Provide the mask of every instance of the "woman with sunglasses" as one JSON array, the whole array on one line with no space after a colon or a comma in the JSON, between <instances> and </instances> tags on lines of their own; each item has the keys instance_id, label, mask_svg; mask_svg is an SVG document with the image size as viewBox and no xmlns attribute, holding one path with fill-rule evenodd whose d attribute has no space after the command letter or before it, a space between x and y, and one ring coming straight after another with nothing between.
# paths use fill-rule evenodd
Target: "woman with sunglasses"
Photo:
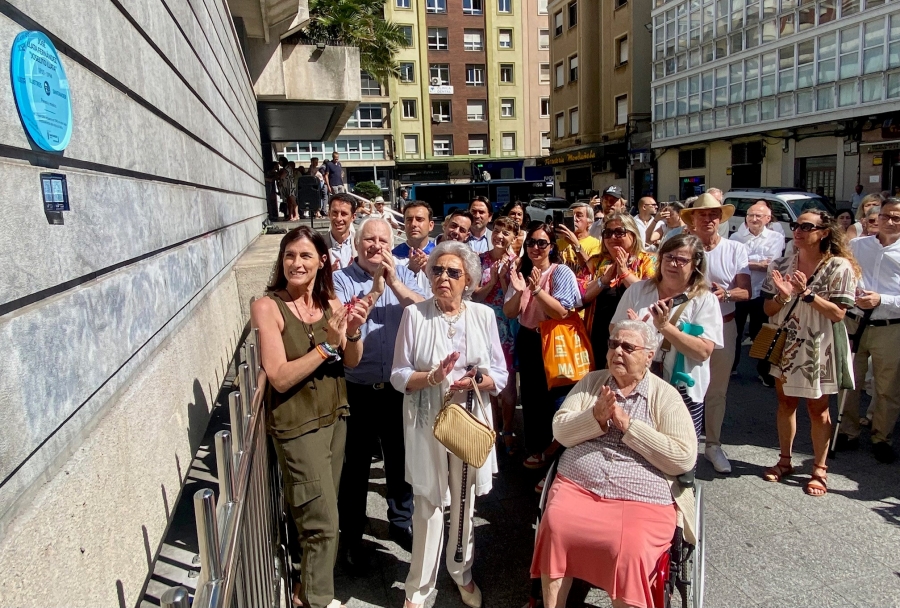
<instances>
[{"instance_id":1,"label":"woman with sunglasses","mask_svg":"<svg viewBox=\"0 0 900 608\"><path fill-rule=\"evenodd\" d=\"M404 309L395 348L391 377L393 387L404 394L404 433L406 460L406 479L412 486L414 496L413 539L409 573L405 583L406 608L422 607L435 587L444 535L444 508L450 506L450 531L445 566L459 589L463 603L472 608L481 607L481 592L472 578L474 535L474 498L488 493L498 467L493 449L483 467L467 471L463 516L460 522L464 462L451 453L434 437L433 427L445 395L449 393L453 402L466 405L468 392L476 389L487 395L497 396L506 386L508 376L494 312L490 307L469 300L480 281L481 269L477 255L465 243L446 241L433 248L425 269L431 279L433 297ZM493 426L489 409L482 411L476 403L471 412L486 425ZM457 563L454 556L459 529L463 534L463 560Z\"/></svg>"},{"instance_id":2,"label":"woman with sunglasses","mask_svg":"<svg viewBox=\"0 0 900 608\"><path fill-rule=\"evenodd\" d=\"M505 296L504 313L509 318L518 318L520 325L516 340L516 352L519 362L521 397L523 411L525 443L531 454L524 462L525 468L538 469L546 466L559 445L553 439L551 424L556 410L572 386L548 388L543 363L543 354L539 325L543 320L564 318L580 305L579 289L575 275L571 269L560 262L555 243L553 226L536 222L529 227L525 243L526 254L523 258L520 271L512 271L510 278L510 288Z\"/></svg>"},{"instance_id":3,"label":"woman with sunglasses","mask_svg":"<svg viewBox=\"0 0 900 608\"><path fill-rule=\"evenodd\" d=\"M693 235L679 234L664 242L660 249L655 275L651 278L635 284L625 291L612 319L613 324L630 319L649 323L660 335L660 343L653 359L660 376L676 387L689 411L698 437L701 433L704 413L704 397L710 382L710 357L714 349L724 348L723 325L717 298L711 293L706 278L706 258L701 241Z\"/></svg>"},{"instance_id":4,"label":"woman with sunglasses","mask_svg":"<svg viewBox=\"0 0 900 608\"><path fill-rule=\"evenodd\" d=\"M826 460L831 433L829 396L837 393L842 379L853 372L849 368L849 344L846 331L835 331L835 325L842 321L848 308L853 307L860 270L834 218L825 212L811 208L791 224L795 254L774 260L760 292L766 297L764 309L773 324L785 327L786 341L780 362L772 365L771 374L775 377L778 402L777 423L780 452L779 463L763 472L765 481L777 482L794 472L791 460L793 442L796 432L796 412L800 398L805 398L810 421L814 456L813 471L804 491L811 496L823 496L827 493Z\"/></svg>"},{"instance_id":5,"label":"woman with sunglasses","mask_svg":"<svg viewBox=\"0 0 900 608\"><path fill-rule=\"evenodd\" d=\"M602 243L601 253L590 260L594 270L594 279L586 284L583 299L585 306L585 321L589 332L594 353L599 354L606 350L610 324L623 294L628 287L642 280L653 277L655 273L655 256L643 250L638 228L632 217L627 213L615 211L609 214L601 233ZM599 366L605 365L605 359L597 358Z\"/></svg>"},{"instance_id":6,"label":"woman with sunglasses","mask_svg":"<svg viewBox=\"0 0 900 608\"><path fill-rule=\"evenodd\" d=\"M865 236L866 230L865 225L869 212L874 208L880 207L885 198L879 193L873 193L863 197L857 210L856 215L856 222L847 229L847 241L861 236Z\"/></svg>"}]
</instances>

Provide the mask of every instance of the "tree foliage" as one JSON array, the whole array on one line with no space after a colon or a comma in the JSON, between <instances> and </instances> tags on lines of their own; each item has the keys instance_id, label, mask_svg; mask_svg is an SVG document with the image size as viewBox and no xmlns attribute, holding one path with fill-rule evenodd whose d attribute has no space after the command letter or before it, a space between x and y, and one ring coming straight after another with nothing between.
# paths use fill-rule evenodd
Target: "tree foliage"
<instances>
[{"instance_id":1,"label":"tree foliage","mask_svg":"<svg viewBox=\"0 0 900 608\"><path fill-rule=\"evenodd\" d=\"M386 83L391 76L399 75L399 69L394 57L399 50L406 45L406 39L400 27L384 19L384 0L309 0L310 21L305 30L306 36L313 40L334 40L341 44L358 47L360 52L360 68L382 83Z\"/></svg>"},{"instance_id":2,"label":"tree foliage","mask_svg":"<svg viewBox=\"0 0 900 608\"><path fill-rule=\"evenodd\" d=\"M372 200L377 196L381 196L382 192L381 187L372 181L366 181L355 184L354 189L354 193L367 199Z\"/></svg>"}]
</instances>

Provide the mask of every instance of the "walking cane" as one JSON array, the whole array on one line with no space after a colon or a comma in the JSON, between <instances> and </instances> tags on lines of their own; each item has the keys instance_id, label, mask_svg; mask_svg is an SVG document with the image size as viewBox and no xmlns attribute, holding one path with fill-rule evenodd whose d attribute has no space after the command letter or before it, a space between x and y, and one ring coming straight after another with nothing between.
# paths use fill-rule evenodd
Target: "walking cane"
<instances>
[{"instance_id":1,"label":"walking cane","mask_svg":"<svg viewBox=\"0 0 900 608\"><path fill-rule=\"evenodd\" d=\"M868 324L869 319L874 309L869 309L864 311L863 316L859 323L857 329L850 338L850 369L855 372L855 360L860 342L863 334ZM838 413L831 441L829 447L828 457L832 458L836 458L835 446L839 432L847 397L851 389L843 389L840 394Z\"/></svg>"},{"instance_id":2,"label":"walking cane","mask_svg":"<svg viewBox=\"0 0 900 608\"><path fill-rule=\"evenodd\" d=\"M466 509L465 504L467 492L467 483L468 465L464 460L462 466L460 504L459 521L457 543L454 559L456 563L463 563L463 540L464 518ZM474 394L474 390L469 390L467 394L466 405L467 412L471 413L473 409ZM473 380L477 384L483 380L483 374L477 370ZM475 367L470 365L466 368L468 373Z\"/></svg>"}]
</instances>

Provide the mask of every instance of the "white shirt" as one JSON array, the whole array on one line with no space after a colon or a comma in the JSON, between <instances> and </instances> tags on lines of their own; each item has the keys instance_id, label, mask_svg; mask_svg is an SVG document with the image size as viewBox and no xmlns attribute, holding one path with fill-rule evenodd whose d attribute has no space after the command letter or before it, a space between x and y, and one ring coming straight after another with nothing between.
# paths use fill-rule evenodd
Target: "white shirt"
<instances>
[{"instance_id":1,"label":"white shirt","mask_svg":"<svg viewBox=\"0 0 900 608\"><path fill-rule=\"evenodd\" d=\"M722 317L717 299L710 291L689 300L677 323L683 322L701 326L703 330L699 337L710 340L716 349L722 349L724 345ZM629 319L627 312L630 308L636 312L640 320L649 314L649 307L660 299L655 280L644 280L634 284L625 291L617 307L611 323ZM684 356L684 372L690 375L695 382L693 387L685 386L687 394L693 401L699 403L703 402L710 380L710 372L709 359L701 362ZM664 379L669 380L672 375L678 351L673 347L664 356L661 350L662 340L660 336L660 347L655 356L656 361L665 356L663 361ZM655 329L651 317L645 322ZM669 315L674 314L674 308Z\"/></svg>"},{"instance_id":2,"label":"white shirt","mask_svg":"<svg viewBox=\"0 0 900 608\"><path fill-rule=\"evenodd\" d=\"M604 222L603 218L602 219L595 220L589 229L589 235L597 239L602 241L602 233Z\"/></svg>"},{"instance_id":3,"label":"white shirt","mask_svg":"<svg viewBox=\"0 0 900 608\"><path fill-rule=\"evenodd\" d=\"M851 208L854 213L856 212L860 205L862 200L865 196L865 194L859 193L854 193L851 197L850 201L851 203Z\"/></svg>"},{"instance_id":4,"label":"white shirt","mask_svg":"<svg viewBox=\"0 0 900 608\"><path fill-rule=\"evenodd\" d=\"M432 298L433 294L431 284L424 267L418 272L414 273L416 282L422 290L426 299ZM395 265L409 267L410 258L402 258L394 256Z\"/></svg>"},{"instance_id":5,"label":"white shirt","mask_svg":"<svg viewBox=\"0 0 900 608\"><path fill-rule=\"evenodd\" d=\"M753 262L772 261L782 256L785 244L783 235L764 227L759 235L754 235L744 222L739 228L729 239L745 244L748 250L748 261ZM750 269L752 290L751 299L758 298L760 294L760 289L767 276L767 271Z\"/></svg>"},{"instance_id":6,"label":"white shirt","mask_svg":"<svg viewBox=\"0 0 900 608\"><path fill-rule=\"evenodd\" d=\"M900 319L900 240L887 247L882 246L875 236L854 238L850 242L850 247L856 259L862 270L862 275L857 288L878 293L881 297L881 303L872 311L871 320ZM862 315L862 311L855 308L853 314Z\"/></svg>"},{"instance_id":7,"label":"white shirt","mask_svg":"<svg viewBox=\"0 0 900 608\"><path fill-rule=\"evenodd\" d=\"M352 232L343 243L338 243L329 230L325 235L325 241L329 248L329 257L334 270L348 267L357 254L356 249L353 243L354 238Z\"/></svg>"},{"instance_id":8,"label":"white shirt","mask_svg":"<svg viewBox=\"0 0 900 608\"><path fill-rule=\"evenodd\" d=\"M639 216L632 216L637 226L641 239L642 243L646 244L646 237L647 229L653 221L652 216L648 222L644 222ZM658 220L654 227L654 231L660 227L660 225L665 225L663 221Z\"/></svg>"},{"instance_id":9,"label":"white shirt","mask_svg":"<svg viewBox=\"0 0 900 608\"><path fill-rule=\"evenodd\" d=\"M374 210L371 211L368 217L371 218L381 218L387 221L394 228L398 228L399 225L392 212L386 208L381 212Z\"/></svg>"},{"instance_id":10,"label":"white shirt","mask_svg":"<svg viewBox=\"0 0 900 608\"><path fill-rule=\"evenodd\" d=\"M721 239L718 244L712 251L706 252L707 266L706 277L711 289L714 282L726 290L732 286L736 276L740 274L750 275L748 253L748 249L743 243L725 239ZM721 314L723 317L735 311L735 303L728 301L720 301Z\"/></svg>"}]
</instances>

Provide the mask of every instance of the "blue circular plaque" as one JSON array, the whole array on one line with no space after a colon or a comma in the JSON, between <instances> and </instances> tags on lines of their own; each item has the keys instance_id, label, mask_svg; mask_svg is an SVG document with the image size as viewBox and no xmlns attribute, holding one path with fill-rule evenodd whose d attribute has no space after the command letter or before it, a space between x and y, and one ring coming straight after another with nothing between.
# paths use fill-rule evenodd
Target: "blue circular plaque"
<instances>
[{"instance_id":1,"label":"blue circular plaque","mask_svg":"<svg viewBox=\"0 0 900 608\"><path fill-rule=\"evenodd\" d=\"M34 142L42 149L57 152L64 150L70 141L72 130L72 111L69 87L63 66L53 44L45 34L35 31L20 32L14 41L11 54L11 74L13 91L20 117L26 130Z\"/></svg>"}]
</instances>

